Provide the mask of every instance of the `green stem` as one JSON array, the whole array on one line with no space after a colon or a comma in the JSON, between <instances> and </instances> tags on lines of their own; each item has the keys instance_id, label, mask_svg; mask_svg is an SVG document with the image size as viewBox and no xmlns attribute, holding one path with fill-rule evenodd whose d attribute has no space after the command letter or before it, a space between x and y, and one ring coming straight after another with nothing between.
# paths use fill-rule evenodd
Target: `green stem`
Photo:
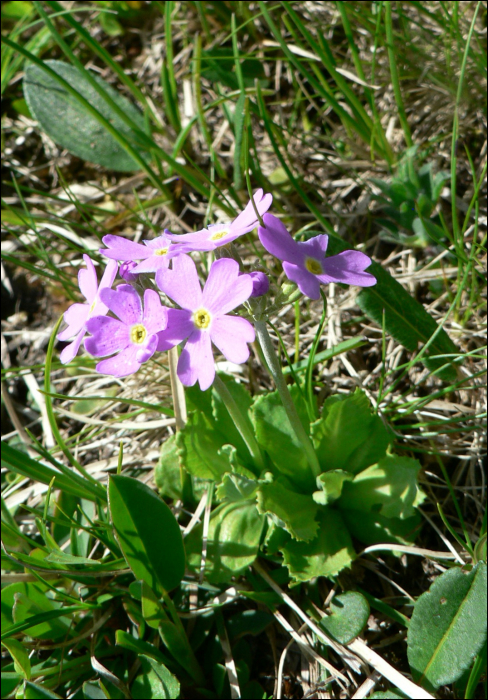
<instances>
[{"instance_id":1,"label":"green stem","mask_svg":"<svg viewBox=\"0 0 488 700\"><path fill-rule=\"evenodd\" d=\"M270 373L274 381L286 412L297 438L302 445L312 472L315 478L322 472L312 443L310 438L306 432L299 417L294 403L286 383L279 360L274 350L272 342L266 327L266 323L262 321L255 321L255 326L256 334L264 355Z\"/></svg>"},{"instance_id":2,"label":"green stem","mask_svg":"<svg viewBox=\"0 0 488 700\"><path fill-rule=\"evenodd\" d=\"M247 447L255 463L260 469L264 469L264 461L258 444L255 437L250 421L242 413L236 402L229 391L227 387L216 373L214 382L214 386L228 411Z\"/></svg>"}]
</instances>

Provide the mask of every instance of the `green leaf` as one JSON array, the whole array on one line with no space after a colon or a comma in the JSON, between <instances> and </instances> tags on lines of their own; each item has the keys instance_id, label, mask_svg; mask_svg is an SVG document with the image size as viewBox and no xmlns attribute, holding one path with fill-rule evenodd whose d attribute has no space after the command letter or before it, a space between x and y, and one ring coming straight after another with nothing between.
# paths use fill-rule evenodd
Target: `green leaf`
<instances>
[{"instance_id":1,"label":"green leaf","mask_svg":"<svg viewBox=\"0 0 488 700\"><path fill-rule=\"evenodd\" d=\"M48 586L40 583L25 582L18 582L9 585L2 589L1 604L1 624L2 630L6 631L15 624L20 623L37 614L61 608L62 604L58 601L53 601L50 597ZM39 639L58 639L66 635L70 622L67 618L61 617L33 627L29 631L29 636Z\"/></svg>"},{"instance_id":2,"label":"green leaf","mask_svg":"<svg viewBox=\"0 0 488 700\"><path fill-rule=\"evenodd\" d=\"M145 484L133 478L117 475L109 478L109 502L110 512L116 535L125 558L136 578L145 581L153 591L169 591L180 583L185 571L185 555L182 538L179 526L171 511L161 498Z\"/></svg>"},{"instance_id":3,"label":"green leaf","mask_svg":"<svg viewBox=\"0 0 488 700\"><path fill-rule=\"evenodd\" d=\"M289 570L291 577L297 582L310 580L318 576L324 576L331 577L336 575L342 570L350 565L355 556L355 552L347 529L340 513L328 507L319 509L317 517L319 529L317 537L309 542L291 540L281 548L284 557L284 561Z\"/></svg>"},{"instance_id":4,"label":"green leaf","mask_svg":"<svg viewBox=\"0 0 488 700\"><path fill-rule=\"evenodd\" d=\"M51 690L37 683L26 681L24 684L24 692L23 696L26 700L61 699L62 697Z\"/></svg>"},{"instance_id":5,"label":"green leaf","mask_svg":"<svg viewBox=\"0 0 488 700\"><path fill-rule=\"evenodd\" d=\"M357 389L353 395L335 395L328 398L324 404L321 418L311 425L312 437L319 461L324 471L335 470L346 470L352 472L357 472L384 457L390 440L389 434L379 417L372 414L370 403L363 391Z\"/></svg>"},{"instance_id":6,"label":"green leaf","mask_svg":"<svg viewBox=\"0 0 488 700\"><path fill-rule=\"evenodd\" d=\"M140 170L140 166L135 162L114 138L85 108L52 77L35 64L28 64L24 76L24 94L30 111L41 127L54 141L78 157L116 171L129 171ZM47 60L46 64L71 85L113 125L127 140L132 146L142 153L140 137L125 124L112 110L77 68L69 64L55 60ZM132 104L97 75L93 74L95 80L117 104L137 125L141 132L145 132L144 118Z\"/></svg>"},{"instance_id":7,"label":"green leaf","mask_svg":"<svg viewBox=\"0 0 488 700\"><path fill-rule=\"evenodd\" d=\"M217 391L212 391L212 398L214 425L224 435L227 442L235 447L239 456L246 465L253 466L253 461L248 449L234 423L225 405ZM218 373L219 377L224 383L232 397L239 407L243 415L249 414L252 403L252 399L249 393L242 384L236 382L234 378L228 375Z\"/></svg>"},{"instance_id":8,"label":"green leaf","mask_svg":"<svg viewBox=\"0 0 488 700\"><path fill-rule=\"evenodd\" d=\"M2 466L29 479L49 485L55 476L55 488L59 488L70 494L91 500L98 498L105 500L105 495L104 490L100 488L100 494L92 484L82 477L72 471L67 475L31 458L23 452L3 442L1 460ZM60 469L64 466L60 464Z\"/></svg>"},{"instance_id":9,"label":"green leaf","mask_svg":"<svg viewBox=\"0 0 488 700\"><path fill-rule=\"evenodd\" d=\"M182 489L180 465L175 434L170 436L162 445L159 459L155 471L154 479L157 486L162 497L177 500L182 497Z\"/></svg>"},{"instance_id":10,"label":"green leaf","mask_svg":"<svg viewBox=\"0 0 488 700\"><path fill-rule=\"evenodd\" d=\"M127 632L119 629L115 633L116 645L122 647L138 654L139 655L145 655L146 657L150 657L161 663L167 663L167 659L155 645L141 639L135 637Z\"/></svg>"},{"instance_id":11,"label":"green leaf","mask_svg":"<svg viewBox=\"0 0 488 700\"><path fill-rule=\"evenodd\" d=\"M143 672L136 677L131 687L131 696L135 699L145 700L150 698L175 699L179 697L180 691L180 684L176 677L162 664L148 656L140 655L141 664Z\"/></svg>"},{"instance_id":12,"label":"green leaf","mask_svg":"<svg viewBox=\"0 0 488 700\"><path fill-rule=\"evenodd\" d=\"M353 475L349 472L341 470L333 470L320 474L317 478L317 485L320 491L315 491L312 495L315 502L321 505L327 505L338 499L341 495L344 482L353 480Z\"/></svg>"},{"instance_id":13,"label":"green leaf","mask_svg":"<svg viewBox=\"0 0 488 700\"><path fill-rule=\"evenodd\" d=\"M391 689L387 691L378 691L369 696L371 699L386 700L401 700L407 697L399 691Z\"/></svg>"},{"instance_id":14,"label":"green leaf","mask_svg":"<svg viewBox=\"0 0 488 700\"><path fill-rule=\"evenodd\" d=\"M257 507L259 512L263 514L271 514L271 519L279 526L285 529L295 540L311 540L316 536L318 524L315 518L319 507L309 495L304 495L288 488L279 481L266 481L260 483L257 495Z\"/></svg>"},{"instance_id":15,"label":"green leaf","mask_svg":"<svg viewBox=\"0 0 488 700\"><path fill-rule=\"evenodd\" d=\"M485 563L481 562L467 574L457 567L446 571L437 578L427 592L420 596L415 605L408 632L407 642L408 650L408 658L414 680L431 692L439 687L456 681L470 665L473 659L482 647L486 639L487 629L487 572Z\"/></svg>"},{"instance_id":16,"label":"green leaf","mask_svg":"<svg viewBox=\"0 0 488 700\"><path fill-rule=\"evenodd\" d=\"M331 613L328 617L325 617L320 620L320 626L334 639L342 644L348 644L361 633L367 623L370 611L369 603L361 593L352 591L334 597L330 605Z\"/></svg>"},{"instance_id":17,"label":"green leaf","mask_svg":"<svg viewBox=\"0 0 488 700\"><path fill-rule=\"evenodd\" d=\"M396 455L388 455L377 464L370 467L357 474L352 482L345 483L339 504L341 508L356 510L380 515L386 518L398 518L405 519L415 515L415 509L425 498L417 483L417 478L421 465L417 460Z\"/></svg>"},{"instance_id":18,"label":"green leaf","mask_svg":"<svg viewBox=\"0 0 488 700\"><path fill-rule=\"evenodd\" d=\"M304 492L314 490L315 484L302 444L298 439L291 425L278 393L277 391L258 397L253 403L253 419L255 427L257 440L260 446L267 451L275 468L275 473L280 473L285 475ZM296 391L296 387L292 387L292 394L296 407L305 429L309 431L308 417L304 400Z\"/></svg>"},{"instance_id":19,"label":"green leaf","mask_svg":"<svg viewBox=\"0 0 488 700\"><path fill-rule=\"evenodd\" d=\"M222 504L213 511L210 518L207 544L206 575L210 583L221 583L229 581L232 576L238 575L254 562L258 552L262 534L267 519L259 514L254 503L246 502ZM189 566L197 572L200 568L202 549L202 524L192 530L185 540Z\"/></svg>"},{"instance_id":20,"label":"green leaf","mask_svg":"<svg viewBox=\"0 0 488 700\"><path fill-rule=\"evenodd\" d=\"M422 519L418 513L411 517L403 519L397 518L387 518L375 513L366 513L362 510L347 509L341 506L341 514L351 535L356 538L361 542L368 545L384 543L393 543L410 544L414 541L419 529Z\"/></svg>"},{"instance_id":21,"label":"green leaf","mask_svg":"<svg viewBox=\"0 0 488 700\"><path fill-rule=\"evenodd\" d=\"M360 308L382 328L383 322L383 309L386 331L411 352L417 351L419 344L425 344L438 328L436 321L415 298L378 263L373 262L367 271L376 277L378 284L362 290L357 299ZM423 361L429 369L434 369L445 364L446 359L428 359L432 355L459 354L459 350L442 328L430 347ZM329 236L328 255L334 255L348 249L347 245L341 240L333 236ZM454 367L447 367L439 376L446 380L453 380L458 376ZM312 237L322 232L316 231L307 231L307 237Z\"/></svg>"},{"instance_id":22,"label":"green leaf","mask_svg":"<svg viewBox=\"0 0 488 700\"><path fill-rule=\"evenodd\" d=\"M232 641L249 634L255 636L261 633L269 625L274 621L273 616L268 612L264 610L259 610L249 609L237 613L226 620L226 627L230 640Z\"/></svg>"},{"instance_id":23,"label":"green leaf","mask_svg":"<svg viewBox=\"0 0 488 700\"><path fill-rule=\"evenodd\" d=\"M226 440L220 431L215 430L206 415L198 410L189 414L188 421L183 430L179 431L176 438L177 449L180 462L188 472L200 478L220 481L224 473L231 471L229 455L221 449Z\"/></svg>"},{"instance_id":24,"label":"green leaf","mask_svg":"<svg viewBox=\"0 0 488 700\"><path fill-rule=\"evenodd\" d=\"M22 642L12 638L2 641L2 645L7 649L14 662L14 668L17 673L21 674L23 678L29 680L31 676L31 665L28 650Z\"/></svg>"},{"instance_id":25,"label":"green leaf","mask_svg":"<svg viewBox=\"0 0 488 700\"><path fill-rule=\"evenodd\" d=\"M254 498L258 487L258 483L256 479L251 478L247 475L236 473L227 473L224 476L221 484L217 487L216 494L219 499L226 499L231 502L246 501Z\"/></svg>"}]
</instances>

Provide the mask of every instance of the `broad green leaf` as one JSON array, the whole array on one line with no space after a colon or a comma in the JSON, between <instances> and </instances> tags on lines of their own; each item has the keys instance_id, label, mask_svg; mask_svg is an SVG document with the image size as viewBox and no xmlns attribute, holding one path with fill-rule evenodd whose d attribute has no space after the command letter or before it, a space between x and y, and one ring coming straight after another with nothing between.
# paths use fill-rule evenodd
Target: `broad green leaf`
<instances>
[{"instance_id":1,"label":"broad green leaf","mask_svg":"<svg viewBox=\"0 0 488 700\"><path fill-rule=\"evenodd\" d=\"M355 556L355 552L346 526L339 512L327 507L319 509L317 517L319 529L317 537L308 542L291 540L281 548L284 557L284 561L289 570L291 577L297 582L310 580L318 576L324 576L331 577L336 575L345 568L350 566Z\"/></svg>"},{"instance_id":2,"label":"broad green leaf","mask_svg":"<svg viewBox=\"0 0 488 700\"><path fill-rule=\"evenodd\" d=\"M387 431L379 417L372 414L370 403L363 391L357 389L353 395L335 395L328 398L324 404L321 418L311 425L312 437L319 461L324 471L335 470L346 470L354 473L378 461L385 456L390 439Z\"/></svg>"},{"instance_id":3,"label":"broad green leaf","mask_svg":"<svg viewBox=\"0 0 488 700\"><path fill-rule=\"evenodd\" d=\"M221 433L213 428L208 418L202 412L196 411L189 414L188 421L184 429L178 432L176 438L177 449L180 462L188 472L200 478L220 481L224 473L231 471L228 455L220 450L226 441Z\"/></svg>"},{"instance_id":4,"label":"broad green leaf","mask_svg":"<svg viewBox=\"0 0 488 700\"><path fill-rule=\"evenodd\" d=\"M386 518L398 518L405 519L411 517L416 513L415 508L423 502L425 496L418 486L417 479L421 465L417 460L396 455L387 455L379 463L368 468L356 475L353 481L344 483L343 491L339 503L341 508L356 510L371 514L380 515Z\"/></svg>"},{"instance_id":5,"label":"broad green leaf","mask_svg":"<svg viewBox=\"0 0 488 700\"><path fill-rule=\"evenodd\" d=\"M86 111L82 104L51 76L35 64L28 64L24 76L24 94L30 111L41 127L55 142L82 159L118 171L129 171L140 170L140 167L94 117ZM116 128L135 149L142 151L140 137L127 126L90 84L84 75L75 66L56 60L47 60L46 65L68 82ZM130 102L94 73L93 77L112 99L137 125L141 132L145 132L144 117Z\"/></svg>"},{"instance_id":6,"label":"broad green leaf","mask_svg":"<svg viewBox=\"0 0 488 700\"><path fill-rule=\"evenodd\" d=\"M14 668L16 672L22 675L25 679L29 680L31 676L31 665L29 656L29 652L25 645L19 640L11 638L2 641L2 645L7 649L14 662Z\"/></svg>"},{"instance_id":7,"label":"broad green leaf","mask_svg":"<svg viewBox=\"0 0 488 700\"><path fill-rule=\"evenodd\" d=\"M407 697L399 691L391 689L387 691L378 691L369 696L373 700L401 700Z\"/></svg>"},{"instance_id":8,"label":"broad green leaf","mask_svg":"<svg viewBox=\"0 0 488 700\"><path fill-rule=\"evenodd\" d=\"M321 505L327 505L338 499L341 495L344 482L353 480L353 475L349 472L342 470L332 470L321 474L317 478L317 486L319 490L314 492L312 495L315 502Z\"/></svg>"},{"instance_id":9,"label":"broad green leaf","mask_svg":"<svg viewBox=\"0 0 488 700\"><path fill-rule=\"evenodd\" d=\"M152 658L161 663L167 664L168 661L164 654L154 645L141 639L137 638L125 631L120 629L115 632L116 645L134 652L139 655L144 655Z\"/></svg>"},{"instance_id":10,"label":"broad green leaf","mask_svg":"<svg viewBox=\"0 0 488 700\"><path fill-rule=\"evenodd\" d=\"M378 263L374 263L366 270L377 278L377 284L371 287L363 289L357 299L360 308L382 328L383 322L383 309L386 331L411 352L417 351L419 344L424 345L438 328L436 321L416 299ZM443 329L439 333L426 354L424 362L431 369L442 366L448 360L442 359L428 359L431 355L459 354L459 350ZM329 236L328 255L334 255L350 248L343 241L334 236ZM455 379L457 375L455 367L447 367L439 376L447 380ZM307 231L307 237L312 237L324 232L316 231Z\"/></svg>"},{"instance_id":11,"label":"broad green leaf","mask_svg":"<svg viewBox=\"0 0 488 700\"><path fill-rule=\"evenodd\" d=\"M131 686L131 695L135 700L139 699L144 700L152 698L175 699L179 697L180 691L180 684L176 677L161 663L148 656L139 655L143 672L137 676Z\"/></svg>"},{"instance_id":12,"label":"broad green leaf","mask_svg":"<svg viewBox=\"0 0 488 700\"><path fill-rule=\"evenodd\" d=\"M210 583L221 583L229 581L232 577L240 574L253 563L258 553L261 537L266 521L265 517L259 514L253 502L239 502L237 503L225 503L216 508L211 514L207 541L206 576ZM185 540L189 566L197 572L200 568L202 549L202 528L200 524L192 530Z\"/></svg>"},{"instance_id":13,"label":"broad green leaf","mask_svg":"<svg viewBox=\"0 0 488 700\"><path fill-rule=\"evenodd\" d=\"M154 479L157 486L162 497L177 500L182 497L182 478L175 434L170 436L162 445L159 459L155 471Z\"/></svg>"},{"instance_id":14,"label":"broad green leaf","mask_svg":"<svg viewBox=\"0 0 488 700\"><path fill-rule=\"evenodd\" d=\"M238 473L228 473L224 475L222 482L217 488L216 493L218 498L233 502L244 501L254 499L258 485L258 481L246 475Z\"/></svg>"},{"instance_id":15,"label":"broad green leaf","mask_svg":"<svg viewBox=\"0 0 488 700\"><path fill-rule=\"evenodd\" d=\"M1 692L0 694L2 698L6 698L11 696L17 687L23 680L22 676L12 671L1 671Z\"/></svg>"},{"instance_id":16,"label":"broad green leaf","mask_svg":"<svg viewBox=\"0 0 488 700\"><path fill-rule=\"evenodd\" d=\"M62 697L51 690L37 683L26 681L24 684L24 692L23 696L26 700L61 699Z\"/></svg>"},{"instance_id":17,"label":"broad green leaf","mask_svg":"<svg viewBox=\"0 0 488 700\"><path fill-rule=\"evenodd\" d=\"M1 456L2 467L26 477L34 481L38 481L47 485L51 482L53 477L56 477L55 484L55 488L59 488L73 495L92 500L96 498L106 499L104 489L97 490L91 483L79 475L73 472L67 475L31 458L26 454L3 442L2 447L2 458Z\"/></svg>"},{"instance_id":18,"label":"broad green leaf","mask_svg":"<svg viewBox=\"0 0 488 700\"><path fill-rule=\"evenodd\" d=\"M422 594L416 602L409 627L407 641L409 662L414 680L431 692L441 686L455 682L470 665L473 659L483 646L487 633L487 571L485 562L480 562L468 574L458 567L446 571L437 578L426 593Z\"/></svg>"},{"instance_id":19,"label":"broad green leaf","mask_svg":"<svg viewBox=\"0 0 488 700\"><path fill-rule=\"evenodd\" d=\"M245 464L252 466L253 461L248 449L234 423L226 407L217 391L213 391L212 397L214 424L225 437L227 442L235 447L239 456ZM249 393L242 384L237 383L234 378L224 374L219 374L220 379L222 380L240 409L244 417L247 417L252 404L252 399Z\"/></svg>"},{"instance_id":20,"label":"broad green leaf","mask_svg":"<svg viewBox=\"0 0 488 700\"><path fill-rule=\"evenodd\" d=\"M119 475L110 477L108 490L110 512L116 535L125 558L136 578L145 581L153 591L168 591L179 584L184 574L185 566L185 555L180 528L172 512L160 497L146 485L134 478Z\"/></svg>"},{"instance_id":21,"label":"broad green leaf","mask_svg":"<svg viewBox=\"0 0 488 700\"><path fill-rule=\"evenodd\" d=\"M42 583L18 582L9 585L2 589L1 604L1 626L3 631L7 631L13 625L22 622L36 614L61 608L61 602L51 600L48 587ZM66 635L70 622L67 618L61 617L44 623L31 628L28 633L30 637L41 639L58 639Z\"/></svg>"},{"instance_id":22,"label":"broad green leaf","mask_svg":"<svg viewBox=\"0 0 488 700\"><path fill-rule=\"evenodd\" d=\"M261 514L270 514L273 521L288 532L295 540L311 540L316 536L318 525L315 517L319 508L310 495L304 495L288 488L278 481L260 482L257 494L257 508Z\"/></svg>"},{"instance_id":23,"label":"broad green leaf","mask_svg":"<svg viewBox=\"0 0 488 700\"><path fill-rule=\"evenodd\" d=\"M275 620L269 612L262 610L250 609L241 611L233 615L226 620L226 627L230 640L234 641L246 635L251 635L255 636L261 633L269 625Z\"/></svg>"},{"instance_id":24,"label":"broad green leaf","mask_svg":"<svg viewBox=\"0 0 488 700\"><path fill-rule=\"evenodd\" d=\"M343 518L351 535L366 545L385 543L393 543L410 544L415 540L422 522L421 516L417 513L411 517L402 519L398 518L388 518L373 512L367 513L363 510L355 510L342 507L340 511Z\"/></svg>"},{"instance_id":25,"label":"broad green leaf","mask_svg":"<svg viewBox=\"0 0 488 700\"><path fill-rule=\"evenodd\" d=\"M314 489L315 482L301 443L296 437L277 391L258 397L253 403L253 418L258 442L261 447L267 451L275 468L275 474L283 474L287 477L302 490L306 492ZM293 397L298 413L307 432L309 431L309 426L305 403L297 393L293 392Z\"/></svg>"},{"instance_id":26,"label":"broad green leaf","mask_svg":"<svg viewBox=\"0 0 488 700\"><path fill-rule=\"evenodd\" d=\"M334 597L330 605L331 611L330 615L320 620L320 626L334 639L342 644L347 644L360 634L366 625L369 616L370 610L369 604L365 597L359 592L351 591Z\"/></svg>"}]
</instances>

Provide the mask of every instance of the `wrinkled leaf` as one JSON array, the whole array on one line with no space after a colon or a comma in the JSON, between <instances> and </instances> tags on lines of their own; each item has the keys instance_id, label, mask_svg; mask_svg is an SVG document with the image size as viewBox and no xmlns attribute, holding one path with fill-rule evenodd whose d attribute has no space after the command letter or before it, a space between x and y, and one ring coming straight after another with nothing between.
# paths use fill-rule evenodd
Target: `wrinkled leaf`
<instances>
[{"instance_id":1,"label":"wrinkled leaf","mask_svg":"<svg viewBox=\"0 0 488 700\"><path fill-rule=\"evenodd\" d=\"M367 623L370 611L369 604L365 597L359 592L351 591L334 597L330 605L331 613L328 617L325 617L320 620L320 626L334 639L342 644L348 644L361 633Z\"/></svg>"},{"instance_id":2,"label":"wrinkled leaf","mask_svg":"<svg viewBox=\"0 0 488 700\"><path fill-rule=\"evenodd\" d=\"M257 508L261 514L271 514L271 519L278 525L286 530L295 540L311 540L316 536L318 525L315 517L319 507L310 496L304 495L290 489L278 481L269 481L260 483L257 496Z\"/></svg>"},{"instance_id":3,"label":"wrinkled leaf","mask_svg":"<svg viewBox=\"0 0 488 700\"><path fill-rule=\"evenodd\" d=\"M357 389L353 395L335 395L328 398L324 404L321 418L312 424L311 428L313 442L321 465L324 471L335 470L345 470L355 473L376 462L385 456L390 440L389 434L379 417L372 414L370 403L363 391Z\"/></svg>"},{"instance_id":4,"label":"wrinkled leaf","mask_svg":"<svg viewBox=\"0 0 488 700\"><path fill-rule=\"evenodd\" d=\"M480 562L467 574L457 567L446 571L435 580L428 591L420 596L415 605L409 627L407 640L408 650L408 658L414 680L431 692L443 685L452 683L461 677L485 642L487 631L487 571L485 562Z\"/></svg>"},{"instance_id":5,"label":"wrinkled leaf","mask_svg":"<svg viewBox=\"0 0 488 700\"><path fill-rule=\"evenodd\" d=\"M319 509L317 517L319 529L317 537L308 542L291 540L280 548L283 554L285 563L289 570L291 577L297 581L307 581L318 576L334 576L350 565L355 556L355 552L346 526L339 512L327 507Z\"/></svg>"},{"instance_id":6,"label":"wrinkled leaf","mask_svg":"<svg viewBox=\"0 0 488 700\"><path fill-rule=\"evenodd\" d=\"M248 449L226 407L217 391L212 391L212 400L214 425L218 426L218 430L224 435L227 442L235 447L240 458L246 464L252 466L253 461ZM249 393L242 384L237 383L234 378L224 374L219 374L220 379L222 380L244 417L247 417L252 404L252 399Z\"/></svg>"},{"instance_id":7,"label":"wrinkled leaf","mask_svg":"<svg viewBox=\"0 0 488 700\"><path fill-rule=\"evenodd\" d=\"M224 472L230 472L231 468L228 454L221 450L226 438L219 431L215 430L207 417L200 410L189 414L188 421L184 429L178 432L176 438L177 449L180 462L191 474L200 478L220 481Z\"/></svg>"},{"instance_id":8,"label":"wrinkled leaf","mask_svg":"<svg viewBox=\"0 0 488 700\"><path fill-rule=\"evenodd\" d=\"M223 503L211 513L207 543L206 576L211 583L220 583L229 581L231 577L242 573L249 565L253 563L258 553L262 532L266 521L265 517L259 514L254 504L250 502L239 502L235 503ZM199 525L192 530L185 540L189 566L199 572L202 549L202 526Z\"/></svg>"},{"instance_id":9,"label":"wrinkled leaf","mask_svg":"<svg viewBox=\"0 0 488 700\"><path fill-rule=\"evenodd\" d=\"M126 560L137 579L144 580L153 591L170 590L179 584L185 572L185 555L182 538L179 526L171 511L161 498L145 484L133 478L119 475L109 477L109 503L112 522L120 545Z\"/></svg>"},{"instance_id":10,"label":"wrinkled leaf","mask_svg":"<svg viewBox=\"0 0 488 700\"><path fill-rule=\"evenodd\" d=\"M62 85L38 66L33 64L27 64L24 80L24 93L30 112L39 123L40 127L58 144L81 159L118 171L129 171L140 170L140 167L115 139L84 107L74 96L67 92ZM49 60L45 63L73 87L113 125L127 140L133 147L142 152L140 139L112 109L90 84L86 78L75 66L56 60ZM144 118L140 112L127 100L97 75L93 73L93 77L119 107L128 115L141 131L145 132Z\"/></svg>"},{"instance_id":11,"label":"wrinkled leaf","mask_svg":"<svg viewBox=\"0 0 488 700\"><path fill-rule=\"evenodd\" d=\"M295 435L278 393L274 392L259 397L254 401L253 410L253 418L258 442L261 447L266 450L274 465L276 474L280 473L285 475L302 490L310 491L315 487L314 479L301 443ZM295 390L291 392L300 418L307 432L309 431L308 417L304 400Z\"/></svg>"},{"instance_id":12,"label":"wrinkled leaf","mask_svg":"<svg viewBox=\"0 0 488 700\"><path fill-rule=\"evenodd\" d=\"M344 483L343 491L340 501L340 507L380 515L386 518L398 518L405 519L411 517L416 513L415 509L425 498L417 483L417 478L421 465L417 460L396 455L387 455L379 463L368 468L356 475L353 481Z\"/></svg>"},{"instance_id":13,"label":"wrinkled leaf","mask_svg":"<svg viewBox=\"0 0 488 700\"><path fill-rule=\"evenodd\" d=\"M349 472L341 470L333 470L320 474L317 478L317 486L319 490L314 492L312 495L315 502L321 505L326 505L331 503L338 499L341 495L344 482L353 480L353 475Z\"/></svg>"},{"instance_id":14,"label":"wrinkled leaf","mask_svg":"<svg viewBox=\"0 0 488 700\"><path fill-rule=\"evenodd\" d=\"M422 522L421 516L417 513L411 517L402 519L398 518L387 518L373 512L367 513L363 510L354 510L341 507L341 514L348 527L350 534L364 544L370 545L384 543L393 543L410 544L415 540Z\"/></svg>"}]
</instances>

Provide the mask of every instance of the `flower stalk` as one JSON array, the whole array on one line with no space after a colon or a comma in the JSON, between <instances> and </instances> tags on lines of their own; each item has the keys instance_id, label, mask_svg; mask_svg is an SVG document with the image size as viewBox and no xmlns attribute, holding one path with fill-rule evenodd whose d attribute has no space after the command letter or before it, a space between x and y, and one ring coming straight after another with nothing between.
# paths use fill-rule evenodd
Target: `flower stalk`
<instances>
[{"instance_id":1,"label":"flower stalk","mask_svg":"<svg viewBox=\"0 0 488 700\"><path fill-rule=\"evenodd\" d=\"M225 384L216 373L214 381L214 386L219 395L226 407L228 411L247 447L256 465L262 470L265 466L262 454L254 434L250 421L244 416Z\"/></svg>"},{"instance_id":2,"label":"flower stalk","mask_svg":"<svg viewBox=\"0 0 488 700\"><path fill-rule=\"evenodd\" d=\"M319 476L321 470L316 453L311 440L303 426L288 388L281 367L281 365L276 354L270 337L265 322L256 320L255 325L256 335L264 355L268 369L274 381L284 407L293 429L297 438L302 445L312 472L315 477Z\"/></svg>"}]
</instances>

